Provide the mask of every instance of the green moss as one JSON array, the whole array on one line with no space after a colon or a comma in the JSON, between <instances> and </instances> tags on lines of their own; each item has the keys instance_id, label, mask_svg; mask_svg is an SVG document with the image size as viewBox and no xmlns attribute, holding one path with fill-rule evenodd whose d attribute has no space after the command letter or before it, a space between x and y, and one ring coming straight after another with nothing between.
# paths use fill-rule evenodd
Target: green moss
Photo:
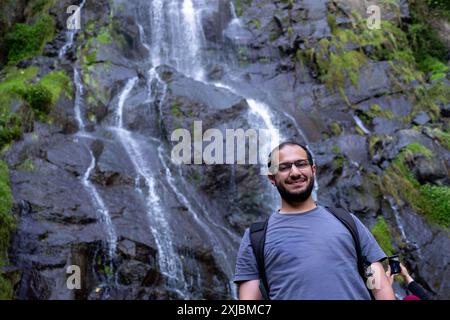
<instances>
[{"instance_id":1,"label":"green moss","mask_svg":"<svg viewBox=\"0 0 450 320\"><path fill-rule=\"evenodd\" d=\"M341 134L342 132L342 130L340 126L337 122L332 122L329 127L330 127L330 130L334 136L337 136Z\"/></svg>"},{"instance_id":2,"label":"green moss","mask_svg":"<svg viewBox=\"0 0 450 320\"><path fill-rule=\"evenodd\" d=\"M26 159L25 161L20 164L17 168L22 170L29 171L34 171L35 169L33 162L31 159Z\"/></svg>"},{"instance_id":3,"label":"green moss","mask_svg":"<svg viewBox=\"0 0 450 320\"><path fill-rule=\"evenodd\" d=\"M425 201L427 201L426 206L426 211L425 213L429 215L432 220L441 225L446 227L450 227L450 187L446 186L436 186L427 184L421 187L420 191Z\"/></svg>"},{"instance_id":4,"label":"green moss","mask_svg":"<svg viewBox=\"0 0 450 320\"><path fill-rule=\"evenodd\" d=\"M31 10L31 15L33 16L44 13L44 12L48 12L50 8L54 6L56 0L31 0L33 1L28 1L28 6Z\"/></svg>"},{"instance_id":5,"label":"green moss","mask_svg":"<svg viewBox=\"0 0 450 320\"><path fill-rule=\"evenodd\" d=\"M14 67L6 67L3 71L0 77L2 80L0 83L0 147L2 147L11 141L20 137L22 133L22 127L28 127L27 123L34 120L25 116L21 110L13 112L12 105L14 101L23 101L35 111L37 115L41 117L47 114L55 103L62 92L69 96L72 92L71 82L67 75L62 71L55 71L46 75L37 83L30 83L37 73L37 68L31 67L24 69L18 69Z\"/></svg>"},{"instance_id":6,"label":"green moss","mask_svg":"<svg viewBox=\"0 0 450 320\"><path fill-rule=\"evenodd\" d=\"M50 112L52 105L52 94L50 90L46 87L39 83L35 84L29 85L26 89L22 94L23 98L36 113L42 115L48 114Z\"/></svg>"},{"instance_id":7,"label":"green moss","mask_svg":"<svg viewBox=\"0 0 450 320\"><path fill-rule=\"evenodd\" d=\"M171 112L172 116L177 117L182 117L183 115L183 114L180 109L180 105L181 106L178 100L175 100L172 104L171 108Z\"/></svg>"},{"instance_id":8,"label":"green moss","mask_svg":"<svg viewBox=\"0 0 450 320\"><path fill-rule=\"evenodd\" d=\"M112 42L112 37L111 35L108 27L102 27L100 30L99 34L97 35L96 40L103 44L108 44Z\"/></svg>"},{"instance_id":9,"label":"green moss","mask_svg":"<svg viewBox=\"0 0 450 320\"><path fill-rule=\"evenodd\" d=\"M10 236L15 227L14 219L11 213L12 205L12 196L9 183L8 169L5 163L0 160L0 267L6 265L8 262L7 252L10 241ZM7 299L11 299L13 295L12 285L0 273L0 300Z\"/></svg>"},{"instance_id":10,"label":"green moss","mask_svg":"<svg viewBox=\"0 0 450 320\"><path fill-rule=\"evenodd\" d=\"M235 3L235 7L236 15L239 17L243 15L243 10L241 0L235 0L234 3Z\"/></svg>"},{"instance_id":11,"label":"green moss","mask_svg":"<svg viewBox=\"0 0 450 320\"><path fill-rule=\"evenodd\" d=\"M449 6L447 0L447 6L441 4L445 1L435 0L427 0L426 2L422 1L411 1L410 7L412 22L408 29L411 46L414 52L414 57L421 71L429 75L429 79L436 79L441 77L445 73L447 61L446 58L448 49L440 37L436 29L429 22L435 20L435 13L439 12L441 13L450 12L448 8ZM439 8L442 10L435 10Z\"/></svg>"},{"instance_id":12,"label":"green moss","mask_svg":"<svg viewBox=\"0 0 450 320\"><path fill-rule=\"evenodd\" d=\"M48 114L51 110L53 105L55 104L62 93L69 97L72 95L72 91L71 82L67 75L62 71L54 71L44 76L38 83L26 86L20 93L23 98L37 114L42 117Z\"/></svg>"},{"instance_id":13,"label":"green moss","mask_svg":"<svg viewBox=\"0 0 450 320\"><path fill-rule=\"evenodd\" d=\"M436 128L437 129L433 129L432 132L438 139L441 145L447 149L448 150L450 150L450 133L446 132Z\"/></svg>"},{"instance_id":14,"label":"green moss","mask_svg":"<svg viewBox=\"0 0 450 320\"><path fill-rule=\"evenodd\" d=\"M421 154L429 159L433 156L432 152L425 147L417 143L413 143L403 149L392 163L391 167L387 169L383 177L383 187L387 193L391 194L395 198L397 202L405 201L417 212L424 215L430 222L440 225L446 228L450 228L450 187L446 186L436 186L428 184L422 185L418 182L407 164L408 160L415 155Z\"/></svg>"},{"instance_id":15,"label":"green moss","mask_svg":"<svg viewBox=\"0 0 450 320\"><path fill-rule=\"evenodd\" d=\"M339 39L339 37L333 37L331 41L327 39L322 39L319 43L319 45L314 57L318 67L319 74L321 79L326 85L328 89L343 89L345 80L348 78L354 86L357 86L361 64L367 63L365 55L358 51L348 51L344 49L343 44ZM307 53L309 56L311 53Z\"/></svg>"},{"instance_id":16,"label":"green moss","mask_svg":"<svg viewBox=\"0 0 450 320\"><path fill-rule=\"evenodd\" d=\"M370 112L368 114L371 118L378 117L384 117L388 119L393 119L394 117L394 115L392 111L390 110L384 110L377 104L372 104L369 108Z\"/></svg>"},{"instance_id":17,"label":"green moss","mask_svg":"<svg viewBox=\"0 0 450 320\"><path fill-rule=\"evenodd\" d=\"M52 104L55 104L60 95L63 94L69 98L73 96L73 91L70 78L68 76L64 71L54 71L47 74L43 77L39 83L48 89L51 93L51 98Z\"/></svg>"},{"instance_id":18,"label":"green moss","mask_svg":"<svg viewBox=\"0 0 450 320\"><path fill-rule=\"evenodd\" d=\"M369 152L372 158L373 157L376 155L376 154L378 150L379 146L382 142L382 138L380 136L376 135L370 135L369 138Z\"/></svg>"},{"instance_id":19,"label":"green moss","mask_svg":"<svg viewBox=\"0 0 450 320\"><path fill-rule=\"evenodd\" d=\"M329 27L332 32L335 32L337 28L335 15L330 13L327 16L327 22Z\"/></svg>"},{"instance_id":20,"label":"green moss","mask_svg":"<svg viewBox=\"0 0 450 320\"><path fill-rule=\"evenodd\" d=\"M332 152L333 152L335 156L333 160L333 164L336 169L340 172L342 171L344 164L345 158L338 146L333 146L332 148Z\"/></svg>"},{"instance_id":21,"label":"green moss","mask_svg":"<svg viewBox=\"0 0 450 320\"><path fill-rule=\"evenodd\" d=\"M7 56L9 64L13 64L24 59L41 54L45 44L52 39L55 31L55 21L48 15L43 15L32 25L20 23L14 25L11 30L7 33L5 39Z\"/></svg>"},{"instance_id":22,"label":"green moss","mask_svg":"<svg viewBox=\"0 0 450 320\"><path fill-rule=\"evenodd\" d=\"M249 23L255 27L257 29L261 29L261 24L260 20L256 19L251 19Z\"/></svg>"},{"instance_id":23,"label":"green moss","mask_svg":"<svg viewBox=\"0 0 450 320\"><path fill-rule=\"evenodd\" d=\"M371 231L378 243L385 253L389 256L393 255L396 251L393 245L392 240L392 236L389 228L385 220L382 216L379 216L376 223L371 229Z\"/></svg>"},{"instance_id":24,"label":"green moss","mask_svg":"<svg viewBox=\"0 0 450 320\"><path fill-rule=\"evenodd\" d=\"M433 56L426 55L424 58L419 61L419 68L426 73L430 73L430 80L435 80L446 77L447 72L449 72L450 68L445 64L441 61L436 58L432 57Z\"/></svg>"},{"instance_id":25,"label":"green moss","mask_svg":"<svg viewBox=\"0 0 450 320\"><path fill-rule=\"evenodd\" d=\"M13 101L22 99L21 93L25 91L29 81L37 74L37 68L33 67L25 69L19 69L11 67L7 67L3 71L0 78L3 79L0 83L0 148L2 148L13 140L19 138L22 133L22 117L17 113L12 112L11 107Z\"/></svg>"}]
</instances>

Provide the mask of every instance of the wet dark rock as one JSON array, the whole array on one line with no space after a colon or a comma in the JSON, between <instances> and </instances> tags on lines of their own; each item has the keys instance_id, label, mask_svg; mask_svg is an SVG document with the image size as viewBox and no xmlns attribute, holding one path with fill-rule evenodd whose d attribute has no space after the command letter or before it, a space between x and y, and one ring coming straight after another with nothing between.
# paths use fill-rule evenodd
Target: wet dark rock
<instances>
[{"instance_id":1,"label":"wet dark rock","mask_svg":"<svg viewBox=\"0 0 450 320\"><path fill-rule=\"evenodd\" d=\"M131 284L137 285L141 284L145 277L149 269L148 265L138 261L132 260L128 260L121 264L118 270L118 280L121 285L133 285Z\"/></svg>"},{"instance_id":2,"label":"wet dark rock","mask_svg":"<svg viewBox=\"0 0 450 320\"><path fill-rule=\"evenodd\" d=\"M424 125L430 121L431 119L428 115L427 113L422 111L417 114L416 115L413 120L413 124L420 125Z\"/></svg>"},{"instance_id":3,"label":"wet dark rock","mask_svg":"<svg viewBox=\"0 0 450 320\"><path fill-rule=\"evenodd\" d=\"M448 171L446 168L444 163L439 155L435 155L430 158L428 158L421 154L417 154L412 157L408 157L406 160L412 171L418 180L422 184L428 183L439 184L445 182L446 179L448 185Z\"/></svg>"},{"instance_id":4,"label":"wet dark rock","mask_svg":"<svg viewBox=\"0 0 450 320\"><path fill-rule=\"evenodd\" d=\"M440 107L440 114L444 117L448 117L446 118L450 117L450 104L444 105L445 104L441 104Z\"/></svg>"},{"instance_id":5,"label":"wet dark rock","mask_svg":"<svg viewBox=\"0 0 450 320\"><path fill-rule=\"evenodd\" d=\"M404 123L401 122L397 120L384 118L385 117L377 117L373 119L373 123L374 131L377 134L384 134L391 135L395 133L397 131L402 129L406 129L408 126Z\"/></svg>"},{"instance_id":6,"label":"wet dark rock","mask_svg":"<svg viewBox=\"0 0 450 320\"><path fill-rule=\"evenodd\" d=\"M411 129L406 129L404 130L399 130L395 136L393 140L387 142L383 149L383 157L386 159L394 159L399 153L403 148L410 144L414 143L418 143L423 145L429 149L434 150L433 141L427 137L419 132L415 130Z\"/></svg>"},{"instance_id":7,"label":"wet dark rock","mask_svg":"<svg viewBox=\"0 0 450 320\"><path fill-rule=\"evenodd\" d=\"M371 97L384 95L390 93L392 89L391 81L388 76L391 68L387 62L372 62L362 66L360 72L357 86L356 87L352 85L345 88L346 90L347 97L351 103L358 103Z\"/></svg>"}]
</instances>

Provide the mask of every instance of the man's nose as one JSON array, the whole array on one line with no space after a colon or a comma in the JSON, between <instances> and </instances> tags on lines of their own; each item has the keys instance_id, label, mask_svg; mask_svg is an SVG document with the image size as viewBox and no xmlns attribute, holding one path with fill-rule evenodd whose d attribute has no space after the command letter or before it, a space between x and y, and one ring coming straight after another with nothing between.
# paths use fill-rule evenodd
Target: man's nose
<instances>
[{"instance_id":1,"label":"man's nose","mask_svg":"<svg viewBox=\"0 0 450 320\"><path fill-rule=\"evenodd\" d=\"M301 175L302 174L301 170L297 168L298 167L293 164L292 164L290 172L290 176L293 177L297 177Z\"/></svg>"}]
</instances>

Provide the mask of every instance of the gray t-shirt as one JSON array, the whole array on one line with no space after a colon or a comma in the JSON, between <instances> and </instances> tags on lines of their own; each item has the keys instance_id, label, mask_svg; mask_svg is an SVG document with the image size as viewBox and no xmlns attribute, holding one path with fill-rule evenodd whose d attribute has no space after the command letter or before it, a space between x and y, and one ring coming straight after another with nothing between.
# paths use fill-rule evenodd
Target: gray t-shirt
<instances>
[{"instance_id":1,"label":"gray t-shirt","mask_svg":"<svg viewBox=\"0 0 450 320\"><path fill-rule=\"evenodd\" d=\"M272 214L269 219L264 253L267 277L270 289L270 299L293 299L297 300L310 299L371 299L363 280L357 271L357 258L354 241L348 229L335 217L323 207L319 206L314 209L303 213L293 214L281 214L277 212ZM238 253L234 282L238 283L243 281L259 279L257 264L249 237L249 229L246 229ZM372 263L384 259L386 256L370 232L356 216L352 215L355 220L359 234L362 253Z\"/></svg>"}]
</instances>

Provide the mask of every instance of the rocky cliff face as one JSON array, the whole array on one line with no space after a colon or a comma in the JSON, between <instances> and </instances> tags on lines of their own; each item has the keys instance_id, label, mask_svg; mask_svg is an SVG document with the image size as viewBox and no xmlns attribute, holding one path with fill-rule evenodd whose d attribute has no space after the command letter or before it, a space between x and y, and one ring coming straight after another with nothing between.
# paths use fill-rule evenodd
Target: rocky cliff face
<instances>
[{"instance_id":1,"label":"rocky cliff face","mask_svg":"<svg viewBox=\"0 0 450 320\"><path fill-rule=\"evenodd\" d=\"M407 1L384 6L382 30L370 31L362 20L367 9L364 1L156 1L82 1L82 29L73 35L73 44L62 49L71 39L65 28L67 0L48 8L56 27L54 37L39 55L17 62L21 71L36 66L35 82L54 71L62 71L72 80L67 94L60 93L47 117L36 117L2 156L8 166L17 224L8 256L12 266L4 270L15 283L15 296L20 299L100 299L229 298L236 294L231 281L237 249L244 228L276 209L276 197L256 165L176 165L170 161L173 131L181 127L192 132L193 122L202 120L203 130L214 127L224 134L226 129L276 127L283 137L309 144L318 167L318 200L322 203L342 206L356 213L375 232L385 226L378 238L387 252L400 251L417 280L437 298L449 298L449 218L450 204L448 171L450 166L448 73L436 78L417 69L407 31L412 19ZM70 264L79 266L83 276L80 290L67 290L67 268ZM28 104L18 99L15 104Z\"/></svg>"}]
</instances>

